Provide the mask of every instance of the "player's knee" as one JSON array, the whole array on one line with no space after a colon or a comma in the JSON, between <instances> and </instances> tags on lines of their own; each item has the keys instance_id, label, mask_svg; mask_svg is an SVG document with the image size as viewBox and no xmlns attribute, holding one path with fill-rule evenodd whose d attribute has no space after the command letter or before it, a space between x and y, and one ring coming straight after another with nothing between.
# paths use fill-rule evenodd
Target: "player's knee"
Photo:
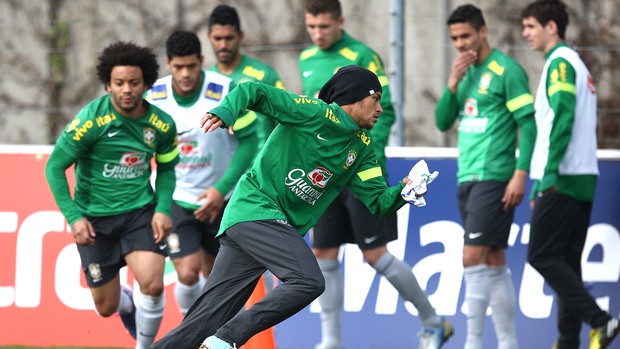
<instances>
[{"instance_id":1,"label":"player's knee","mask_svg":"<svg viewBox=\"0 0 620 349\"><path fill-rule=\"evenodd\" d=\"M116 305L106 300L102 300L104 301L95 302L95 307L96 311L100 316L105 317L109 317L115 314L117 310L118 306L116 303Z\"/></svg>"},{"instance_id":2,"label":"player's knee","mask_svg":"<svg viewBox=\"0 0 620 349\"><path fill-rule=\"evenodd\" d=\"M177 272L177 277L179 282L185 285L191 286L197 283L199 279L199 275L198 271L191 270L185 269L178 269Z\"/></svg>"},{"instance_id":3,"label":"player's knee","mask_svg":"<svg viewBox=\"0 0 620 349\"><path fill-rule=\"evenodd\" d=\"M140 288L140 292L143 294L154 297L159 297L163 292L164 288L163 284L163 280L153 280L147 282L139 283Z\"/></svg>"}]
</instances>

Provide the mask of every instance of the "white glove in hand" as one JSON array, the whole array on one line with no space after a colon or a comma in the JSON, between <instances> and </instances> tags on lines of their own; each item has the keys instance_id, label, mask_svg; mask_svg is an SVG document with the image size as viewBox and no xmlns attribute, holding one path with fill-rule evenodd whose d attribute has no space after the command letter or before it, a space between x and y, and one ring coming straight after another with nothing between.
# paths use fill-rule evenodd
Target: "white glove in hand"
<instances>
[{"instance_id":1,"label":"white glove in hand","mask_svg":"<svg viewBox=\"0 0 620 349\"><path fill-rule=\"evenodd\" d=\"M412 182L404 187L401 192L401 195L405 201L418 207L422 207L426 205L426 202L423 196L427 191L427 185L431 183L439 174L439 172L435 171L431 174L429 171L428 166L424 160L421 160L413 166L408 175L408 177Z\"/></svg>"}]
</instances>

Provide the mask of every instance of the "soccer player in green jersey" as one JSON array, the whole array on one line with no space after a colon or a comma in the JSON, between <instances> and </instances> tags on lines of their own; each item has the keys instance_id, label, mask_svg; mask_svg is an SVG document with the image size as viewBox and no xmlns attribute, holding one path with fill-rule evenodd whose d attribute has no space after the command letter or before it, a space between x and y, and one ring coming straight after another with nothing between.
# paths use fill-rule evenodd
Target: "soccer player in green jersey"
<instances>
[{"instance_id":1,"label":"soccer player in green jersey","mask_svg":"<svg viewBox=\"0 0 620 349\"><path fill-rule=\"evenodd\" d=\"M420 348L439 348L453 333L451 324L437 315L427 296L420 286L410 266L393 256L387 249L387 243L398 238L397 216L383 217L373 215L351 191L345 188L341 195L336 199L314 227L311 238L313 250L326 281L326 290L318 299L321 309L321 329L322 339L316 349L342 349L342 310L344 299L344 288L338 258L341 244L354 242L362 251L365 261L390 282L404 299L411 302L419 312L424 329L420 337ZM391 128L395 120L388 81L384 71L384 65L379 55L366 45L350 36L345 30L340 2L336 0L311 0L306 2L305 13L305 26L313 45L301 52L298 61L305 95L316 97L323 84L341 67L352 64L366 68L377 75L383 90L381 104L384 111L377 123L370 131L375 151L384 175L387 176L385 151Z\"/></svg>"},{"instance_id":2,"label":"soccer player in green jersey","mask_svg":"<svg viewBox=\"0 0 620 349\"><path fill-rule=\"evenodd\" d=\"M284 85L274 68L261 61L240 52L240 46L244 38L238 14L235 8L227 5L222 4L215 7L208 20L208 38L212 46L217 62L208 70L218 72L230 77L236 85L249 81L256 81L284 89ZM245 119L257 118L256 128L259 138L259 150L263 145L275 126L275 122L269 118L253 111L249 111Z\"/></svg>"},{"instance_id":3,"label":"soccer player in green jersey","mask_svg":"<svg viewBox=\"0 0 620 349\"><path fill-rule=\"evenodd\" d=\"M167 66L171 74L159 79L147 93L147 100L171 115L175 122L179 136L180 161L176 168L176 187L173 195L172 212L174 231L167 237L168 253L177 272L178 280L175 286L175 295L180 311L184 314L199 295L212 267L219 245L215 236L219 228L222 212L240 176L248 170L257 152L258 140L254 118L246 122L247 116L239 119L233 137L224 130L207 135L197 126L205 111L217 106L228 92L232 80L218 72L202 70L201 43L194 32L174 31L166 41Z\"/></svg>"},{"instance_id":4,"label":"soccer player in green jersey","mask_svg":"<svg viewBox=\"0 0 620 349\"><path fill-rule=\"evenodd\" d=\"M172 229L171 204L175 181L174 167L178 161L177 134L174 122L169 115L142 99L143 94L157 79L158 64L152 50L124 42L119 42L106 47L99 57L97 72L100 81L104 84L108 94L94 100L81 110L60 136L46 166L46 177L57 204L70 225L72 233L76 241L87 283L91 291L96 310L101 316L108 317L118 312L131 335L137 339L136 348L146 348L152 343L161 323L164 308L163 277L165 258L165 238ZM139 305L136 311L130 289L120 286L119 269L126 265L130 268L139 286ZM76 184L72 200L65 171L74 163ZM152 171L150 162L153 158L158 166L154 192L150 180Z\"/></svg>"},{"instance_id":5,"label":"soccer player in green jersey","mask_svg":"<svg viewBox=\"0 0 620 349\"><path fill-rule=\"evenodd\" d=\"M607 348L620 331L619 320L602 309L584 286L582 278L581 259L588 229L597 182L598 173L596 129L597 117L597 100L594 79L576 51L568 47L565 41L565 34L569 19L565 4L557 0L544 0L531 3L522 12L523 35L530 47L543 53L546 59L535 100L535 117L538 131L532 158L531 176L534 181L531 199L533 208L528 249L528 261L544 278L557 294L558 298L557 320L559 336L554 345L557 349L576 349L580 347L580 334L582 322L591 325L589 349Z\"/></svg>"},{"instance_id":6,"label":"soccer player in green jersey","mask_svg":"<svg viewBox=\"0 0 620 349\"><path fill-rule=\"evenodd\" d=\"M466 349L478 349L483 347L483 335L487 306L491 306L493 320L500 348L513 349L518 347L515 322L515 293L510 272L506 265L505 252L514 214L514 209L522 200L536 132L534 117L533 98L529 90L527 75L514 59L489 46L488 31L481 10L472 5L463 5L453 11L447 21L452 42L457 52L447 86L436 107L436 124L440 130L447 131L458 119L458 200L464 227L463 267L466 286L465 297L468 307ZM519 128L521 133L518 142L519 158L515 156Z\"/></svg>"},{"instance_id":7,"label":"soccer player in green jersey","mask_svg":"<svg viewBox=\"0 0 620 349\"><path fill-rule=\"evenodd\" d=\"M152 348L194 348L205 338L201 348L228 349L239 347L254 335L285 320L305 307L324 291L324 279L315 257L303 237L344 188L348 186L374 214L391 215L406 203L400 193L409 179L389 188L382 174L368 130L376 124L382 109L380 104L382 88L375 74L358 66L348 66L338 71L325 85L317 99L298 95L260 83L250 82L238 86L215 108L202 118L201 127L210 133L220 127L233 125L236 119L248 108L271 116L279 123L255 161L251 170L242 177L225 211L219 234L221 247L202 294L192 306L181 324L161 340L153 344ZM282 283L244 312L239 313L265 270L271 271Z\"/></svg>"}]
</instances>

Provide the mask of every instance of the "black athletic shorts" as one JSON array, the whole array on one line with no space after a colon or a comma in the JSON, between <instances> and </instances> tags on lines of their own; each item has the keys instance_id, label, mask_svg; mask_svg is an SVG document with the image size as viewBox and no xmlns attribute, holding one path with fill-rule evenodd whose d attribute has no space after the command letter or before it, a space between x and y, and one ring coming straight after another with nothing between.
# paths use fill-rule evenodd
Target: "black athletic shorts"
<instances>
[{"instance_id":1,"label":"black athletic shorts","mask_svg":"<svg viewBox=\"0 0 620 349\"><path fill-rule=\"evenodd\" d=\"M159 245L155 243L151 222L154 214L154 205L150 205L119 215L99 217L86 217L93 226L96 233L94 245L77 245L88 286L92 288L102 286L114 278L118 273L119 269L126 265L124 255L136 250L145 250L165 255L166 244Z\"/></svg>"},{"instance_id":2,"label":"black athletic shorts","mask_svg":"<svg viewBox=\"0 0 620 349\"><path fill-rule=\"evenodd\" d=\"M504 194L508 182L487 181L463 182L458 189L458 199L459 207L464 225L464 245L479 245L506 248L514 215L514 209L509 211L504 211L501 200Z\"/></svg>"},{"instance_id":3,"label":"black athletic shorts","mask_svg":"<svg viewBox=\"0 0 620 349\"><path fill-rule=\"evenodd\" d=\"M362 250L382 246L398 238L397 223L397 215L395 214L388 217L383 217L371 214L367 207L356 197L350 189L345 187L341 193L328 208L313 228L311 236L311 241L314 248L325 248L338 247L344 243L356 243Z\"/></svg>"},{"instance_id":4,"label":"black athletic shorts","mask_svg":"<svg viewBox=\"0 0 620 349\"><path fill-rule=\"evenodd\" d=\"M223 214L223 210L213 222L197 220L193 214L193 210L189 210L182 207L173 202L172 205L173 231L167 238L167 252L171 259L174 259L197 253L202 246L210 255L216 255L219 249L219 241L215 238L220 226Z\"/></svg>"}]
</instances>

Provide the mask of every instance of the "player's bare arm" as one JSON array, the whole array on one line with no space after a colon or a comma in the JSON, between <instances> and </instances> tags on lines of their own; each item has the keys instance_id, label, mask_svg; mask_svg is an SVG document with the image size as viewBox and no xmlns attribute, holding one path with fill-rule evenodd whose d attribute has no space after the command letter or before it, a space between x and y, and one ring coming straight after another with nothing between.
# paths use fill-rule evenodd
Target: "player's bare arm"
<instances>
[{"instance_id":1,"label":"player's bare arm","mask_svg":"<svg viewBox=\"0 0 620 349\"><path fill-rule=\"evenodd\" d=\"M200 207L194 211L194 217L199 220L202 221L208 220L212 224L214 221L221 212L224 206L224 196L218 190L213 187L210 187L202 192L198 197L197 201L204 199L207 201Z\"/></svg>"},{"instance_id":2,"label":"player's bare arm","mask_svg":"<svg viewBox=\"0 0 620 349\"><path fill-rule=\"evenodd\" d=\"M173 225L171 217L163 213L159 212L155 212L152 219L152 227L155 240L156 243L160 243L172 230Z\"/></svg>"},{"instance_id":3,"label":"player's bare arm","mask_svg":"<svg viewBox=\"0 0 620 349\"><path fill-rule=\"evenodd\" d=\"M76 241L77 245L93 245L95 240L94 239L96 235L95 231L92 225L86 218L82 218L71 225L71 229L73 236Z\"/></svg>"}]
</instances>

